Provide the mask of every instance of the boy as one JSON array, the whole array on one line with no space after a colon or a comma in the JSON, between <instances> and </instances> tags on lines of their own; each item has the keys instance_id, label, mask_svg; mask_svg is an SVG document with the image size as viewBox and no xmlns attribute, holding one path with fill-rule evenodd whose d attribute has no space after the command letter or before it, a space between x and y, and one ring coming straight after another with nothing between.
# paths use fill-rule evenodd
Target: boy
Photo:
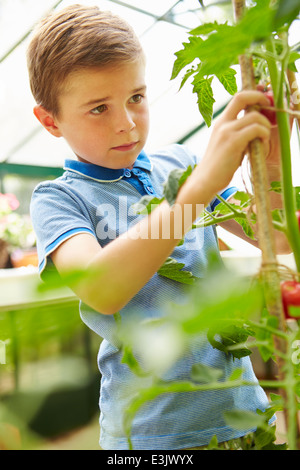
<instances>
[{"instance_id":1,"label":"boy","mask_svg":"<svg viewBox=\"0 0 300 470\"><path fill-rule=\"evenodd\" d=\"M235 190L227 187L240 164L248 144L253 138L261 138L268 149L271 130L269 121L258 112L252 112L237 120L237 115L249 105L268 105L268 101L260 91L243 92L235 96L216 124L205 155L180 190L173 208L163 201L149 216L134 220L129 208L145 194L161 196L163 183L172 169L194 166L197 159L183 147L176 145L150 156L143 151L148 132L148 109L144 76L145 60L140 44L132 30L124 21L108 12L100 12L98 8L73 5L44 19L36 30L28 50L28 66L32 91L37 103L34 113L43 126L55 137L64 137L76 155L77 160L66 160L64 176L52 182L41 183L34 191L31 208L32 219L37 234L41 277L50 268L62 273L74 269L97 269L94 281L74 289L81 301L80 311L83 321L103 338L98 357L101 374L100 415L101 433L100 445L104 449L128 449L122 427L123 411L131 397L129 393L132 375L126 365L121 364L119 347L114 343L115 321L113 314L120 312L121 318L129 318L133 311L142 319L160 316L164 303L181 298L184 294L177 283L158 276L156 272L170 254L200 277L205 276L208 250L218 251L213 227L195 231L198 248L177 245L204 207L208 206L219 191L228 199ZM135 449L183 449L207 444L214 434L220 443L243 435L225 425L222 415L225 410L236 408L254 410L268 406L266 397L260 386L248 389L188 394L167 394L151 402L137 414L133 424L132 441ZM256 380L248 358L229 363L222 353L207 345L193 352L194 356L172 369L173 379L188 378L192 362L201 362L224 369L229 376L235 367L245 368L245 378ZM192 207L192 219L183 216ZM167 224L169 236L161 236Z\"/></svg>"}]
</instances>

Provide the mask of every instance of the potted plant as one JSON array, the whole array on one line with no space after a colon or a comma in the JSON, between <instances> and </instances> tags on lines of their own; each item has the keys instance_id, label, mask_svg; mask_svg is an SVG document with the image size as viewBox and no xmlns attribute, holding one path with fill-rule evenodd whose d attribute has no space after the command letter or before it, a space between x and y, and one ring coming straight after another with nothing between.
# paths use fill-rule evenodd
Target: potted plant
<instances>
[{"instance_id":1,"label":"potted plant","mask_svg":"<svg viewBox=\"0 0 300 470\"><path fill-rule=\"evenodd\" d=\"M19 206L19 202L15 195L8 193L4 194L0 193L0 268L6 268L23 266L28 264L37 265L37 260L35 244L35 237L31 222L29 215L21 215L16 212Z\"/></svg>"}]
</instances>

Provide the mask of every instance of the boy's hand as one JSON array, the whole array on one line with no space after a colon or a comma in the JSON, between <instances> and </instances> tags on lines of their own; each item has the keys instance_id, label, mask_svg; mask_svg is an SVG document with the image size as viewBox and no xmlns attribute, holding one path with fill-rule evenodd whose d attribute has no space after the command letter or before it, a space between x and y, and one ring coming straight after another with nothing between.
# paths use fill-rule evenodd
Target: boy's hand
<instances>
[{"instance_id":1,"label":"boy's hand","mask_svg":"<svg viewBox=\"0 0 300 470\"><path fill-rule=\"evenodd\" d=\"M269 141L271 133L271 125L268 119L257 110L249 112L240 117L241 112L251 106L269 106L269 99L259 91L246 90L236 94L223 113L216 121L204 159L202 160L208 172L207 175L211 184L216 186L215 193L229 184L235 172L240 165L247 151L249 143L256 138L260 138L264 145L265 154L267 155L269 151Z\"/></svg>"}]
</instances>

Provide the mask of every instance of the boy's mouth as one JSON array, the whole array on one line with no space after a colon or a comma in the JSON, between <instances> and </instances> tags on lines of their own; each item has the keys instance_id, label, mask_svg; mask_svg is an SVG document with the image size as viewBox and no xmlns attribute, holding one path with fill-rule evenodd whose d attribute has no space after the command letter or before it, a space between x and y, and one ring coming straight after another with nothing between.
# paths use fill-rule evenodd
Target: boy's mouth
<instances>
[{"instance_id":1,"label":"boy's mouth","mask_svg":"<svg viewBox=\"0 0 300 470\"><path fill-rule=\"evenodd\" d=\"M136 146L138 142L130 142L132 143L125 144L115 147L111 148L114 150L121 151L126 151L131 150Z\"/></svg>"}]
</instances>

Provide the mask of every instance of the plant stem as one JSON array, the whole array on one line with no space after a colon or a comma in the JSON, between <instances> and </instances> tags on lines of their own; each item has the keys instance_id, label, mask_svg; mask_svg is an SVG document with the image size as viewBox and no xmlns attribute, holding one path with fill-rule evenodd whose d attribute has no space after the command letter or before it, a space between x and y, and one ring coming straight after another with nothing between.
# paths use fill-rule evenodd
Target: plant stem
<instances>
[{"instance_id":1,"label":"plant stem","mask_svg":"<svg viewBox=\"0 0 300 470\"><path fill-rule=\"evenodd\" d=\"M300 242L298 221L296 215L296 203L294 190L293 186L290 141L290 128L289 117L287 113L277 112L276 115L280 139L281 157L281 166L282 192L285 217L286 230L285 232L294 255L297 271L300 272ZM286 57L284 55L281 65L281 70L279 70L275 59L269 58L267 62L271 80L272 87L274 95L275 105L277 109L284 109L284 76ZM273 41L270 39L266 46L269 51L273 51L274 47ZM290 81L293 78L290 74Z\"/></svg>"},{"instance_id":2,"label":"plant stem","mask_svg":"<svg viewBox=\"0 0 300 470\"><path fill-rule=\"evenodd\" d=\"M177 393L201 391L223 390L246 386L258 386L258 382L249 381L241 379L231 380L224 382L215 382L204 384L199 384L189 381L167 382L160 381L157 383L154 382L150 388L140 390L138 393L128 406L124 418L124 427L131 450L132 448L132 443L130 438L132 422L134 417L141 407L150 400L153 400L162 394L169 393ZM285 387L286 383L284 381L264 380L259 382L259 385L265 388L270 388L272 389L280 387Z\"/></svg>"},{"instance_id":3,"label":"plant stem","mask_svg":"<svg viewBox=\"0 0 300 470\"><path fill-rule=\"evenodd\" d=\"M298 221L296 215L296 203L292 177L291 151L290 144L290 125L288 113L276 113L281 149L281 168L282 190L286 228L286 234L293 252L298 273L300 271L300 242ZM292 342L291 335L289 335L288 340L287 359L285 362L285 384L286 410L287 438L290 450L296 450L299 445L299 433L297 415L297 409L295 395L295 386L294 367L291 360L292 354L291 346ZM268 65L275 102L276 109L284 109L284 77L285 63L284 58L281 64L281 72L279 77L277 65L275 59L268 59ZM295 80L295 76L288 73L290 86L291 90Z\"/></svg>"},{"instance_id":4,"label":"plant stem","mask_svg":"<svg viewBox=\"0 0 300 470\"><path fill-rule=\"evenodd\" d=\"M287 237L294 255L297 271L300 272L300 241L298 221L296 215L296 203L295 194L293 186L290 141L290 125L288 113L277 112L276 115L279 134L280 138L281 160L281 173L282 191ZM291 338L289 336L287 355L289 356L285 362L285 378L286 384L284 395L286 402L285 416L286 420L287 436L290 450L296 450L300 448L299 435L300 433L297 416L297 409L295 393L295 386L294 367L291 360L292 355L291 344ZM279 77L277 63L273 60L269 60L268 65L272 86L274 94L275 105L277 109L283 109L285 104L284 101L284 72L286 68L285 59L284 57L281 63L281 72Z\"/></svg>"},{"instance_id":5,"label":"plant stem","mask_svg":"<svg viewBox=\"0 0 300 470\"><path fill-rule=\"evenodd\" d=\"M274 97L279 95L279 75L275 58L276 58L276 53L274 43L271 37L266 43L266 48L267 52L270 52L270 55L266 54L266 60L271 80L273 93L274 93Z\"/></svg>"},{"instance_id":6,"label":"plant stem","mask_svg":"<svg viewBox=\"0 0 300 470\"><path fill-rule=\"evenodd\" d=\"M300 241L298 221L296 215L296 205L295 196L292 179L292 168L291 161L290 140L289 117L284 113L277 113L277 119L280 138L282 159L281 157L282 171L282 191L286 225L286 234L293 252L298 273L300 271Z\"/></svg>"},{"instance_id":7,"label":"plant stem","mask_svg":"<svg viewBox=\"0 0 300 470\"><path fill-rule=\"evenodd\" d=\"M150 400L153 400L162 394L169 393L177 393L202 391L225 390L238 387L247 386L258 386L258 382L239 379L236 380L221 382L215 382L198 384L191 381L182 381L166 382L160 381L157 383L154 382L150 388L140 390L133 400L128 405L124 418L124 428L128 438L130 438L131 430L131 425L134 417L141 407ZM272 388L277 387L277 382L273 381L265 381L264 386Z\"/></svg>"},{"instance_id":8,"label":"plant stem","mask_svg":"<svg viewBox=\"0 0 300 470\"><path fill-rule=\"evenodd\" d=\"M246 213L240 212L238 217L236 213L232 212L230 214L222 215L215 217L216 216L211 216L211 220L207 221L201 220L193 225L192 228L197 228L204 227L217 224L236 218L236 217L247 219Z\"/></svg>"},{"instance_id":9,"label":"plant stem","mask_svg":"<svg viewBox=\"0 0 300 470\"><path fill-rule=\"evenodd\" d=\"M266 325L263 325L258 322L251 320L248 319L247 322L251 327L262 329L271 333L271 334L276 335L280 337L285 340L288 340L289 336L289 335L282 331L271 327Z\"/></svg>"}]
</instances>

